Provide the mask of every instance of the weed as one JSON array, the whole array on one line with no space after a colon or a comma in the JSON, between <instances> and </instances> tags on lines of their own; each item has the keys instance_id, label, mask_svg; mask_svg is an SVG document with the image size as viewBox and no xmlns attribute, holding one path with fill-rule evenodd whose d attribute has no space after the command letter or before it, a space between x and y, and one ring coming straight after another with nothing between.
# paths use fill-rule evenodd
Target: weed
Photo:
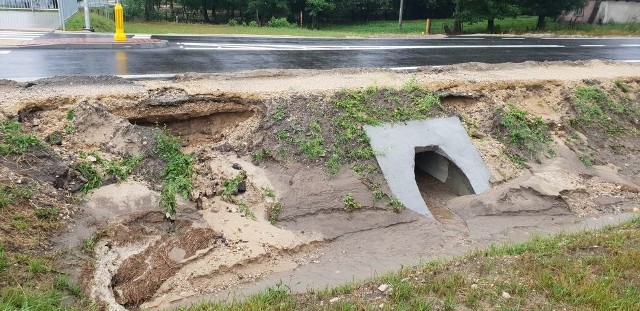
<instances>
[{"instance_id":1,"label":"weed","mask_svg":"<svg viewBox=\"0 0 640 311\"><path fill-rule=\"evenodd\" d=\"M65 274L56 277L53 285L55 289L62 291L66 291L70 293L70 294L74 296L78 297L82 294L81 288L79 285L75 284L71 281L69 276Z\"/></svg>"},{"instance_id":2,"label":"weed","mask_svg":"<svg viewBox=\"0 0 640 311\"><path fill-rule=\"evenodd\" d=\"M0 185L0 209L1 209L5 208L11 204L13 204L13 194L10 187L4 185Z\"/></svg>"},{"instance_id":3,"label":"weed","mask_svg":"<svg viewBox=\"0 0 640 311\"><path fill-rule=\"evenodd\" d=\"M325 166L327 170L330 175L336 175L339 171L341 166L340 163L340 157L337 152L333 152L326 162Z\"/></svg>"},{"instance_id":4,"label":"weed","mask_svg":"<svg viewBox=\"0 0 640 311\"><path fill-rule=\"evenodd\" d=\"M253 161L258 164L264 162L267 158L271 157L271 149L267 148L263 148L253 153L252 156Z\"/></svg>"},{"instance_id":5,"label":"weed","mask_svg":"<svg viewBox=\"0 0 640 311\"><path fill-rule=\"evenodd\" d=\"M360 203L349 193L350 194L347 194L343 200L344 209L348 212L351 212L357 209L360 209L361 207Z\"/></svg>"},{"instance_id":6,"label":"weed","mask_svg":"<svg viewBox=\"0 0 640 311\"><path fill-rule=\"evenodd\" d=\"M314 135L310 138L302 140L299 144L299 148L302 153L306 155L309 160L315 160L322 156L326 155L326 150L323 145L324 143L324 138L319 135Z\"/></svg>"},{"instance_id":7,"label":"weed","mask_svg":"<svg viewBox=\"0 0 640 311\"><path fill-rule=\"evenodd\" d=\"M187 197L192 188L191 176L194 169L194 158L190 155L180 153L181 144L180 139L172 135L166 130L156 130L155 136L156 140L156 148L155 152L160 158L166 162L165 166L161 174L164 180L160 201L160 205L165 211L166 218L171 218L176 213L177 201L176 196L180 194Z\"/></svg>"},{"instance_id":8,"label":"weed","mask_svg":"<svg viewBox=\"0 0 640 311\"><path fill-rule=\"evenodd\" d=\"M47 136L45 139L45 141L51 145L60 145L62 142L63 137L59 131L55 131Z\"/></svg>"},{"instance_id":9,"label":"weed","mask_svg":"<svg viewBox=\"0 0 640 311\"><path fill-rule=\"evenodd\" d=\"M539 161L538 154L543 150L548 149L547 146L552 140L548 135L548 127L544 121L539 117L531 118L527 112L517 107L509 106L499 112L500 122L500 129L503 141L513 148L517 153L512 156L517 156L526 159ZM517 158L515 160L522 160Z\"/></svg>"},{"instance_id":10,"label":"weed","mask_svg":"<svg viewBox=\"0 0 640 311\"><path fill-rule=\"evenodd\" d=\"M68 134L71 134L76 132L76 128L70 123L66 123L64 127L64 132Z\"/></svg>"},{"instance_id":11,"label":"weed","mask_svg":"<svg viewBox=\"0 0 640 311\"><path fill-rule=\"evenodd\" d=\"M1 242L0 245L0 273L4 271L11 266L11 263L9 259L5 253L4 246Z\"/></svg>"},{"instance_id":12,"label":"weed","mask_svg":"<svg viewBox=\"0 0 640 311\"><path fill-rule=\"evenodd\" d=\"M276 194L274 189L268 188L262 188L263 197L272 198L270 199L274 199L276 198Z\"/></svg>"},{"instance_id":13,"label":"weed","mask_svg":"<svg viewBox=\"0 0 640 311\"><path fill-rule=\"evenodd\" d=\"M33 134L23 133L18 122L7 120L0 122L0 154L6 155L15 154L23 154L34 149L43 147L42 142Z\"/></svg>"},{"instance_id":14,"label":"weed","mask_svg":"<svg viewBox=\"0 0 640 311\"><path fill-rule=\"evenodd\" d=\"M71 121L75 118L76 114L76 112L74 108L70 108L72 109L67 110L66 117L67 120Z\"/></svg>"},{"instance_id":15,"label":"weed","mask_svg":"<svg viewBox=\"0 0 640 311\"><path fill-rule=\"evenodd\" d=\"M615 80L614 83L616 87L620 89L623 93L627 93L631 92L631 89L627 84L620 80Z\"/></svg>"},{"instance_id":16,"label":"weed","mask_svg":"<svg viewBox=\"0 0 640 311\"><path fill-rule=\"evenodd\" d=\"M241 173L237 175L232 178L226 179L223 182L223 191L221 195L224 201L230 201L231 196L237 194L238 192L238 187L242 181L243 182L246 178L246 174L242 171Z\"/></svg>"},{"instance_id":17,"label":"weed","mask_svg":"<svg viewBox=\"0 0 640 311\"><path fill-rule=\"evenodd\" d=\"M243 214L246 217L253 220L256 220L256 217L252 210L251 210L245 202L240 202L236 205L238 205L238 211Z\"/></svg>"},{"instance_id":18,"label":"weed","mask_svg":"<svg viewBox=\"0 0 640 311\"><path fill-rule=\"evenodd\" d=\"M280 215L284 209L284 205L281 203L273 203L267 210L267 218L272 225L274 225L277 221Z\"/></svg>"},{"instance_id":19,"label":"weed","mask_svg":"<svg viewBox=\"0 0 640 311\"><path fill-rule=\"evenodd\" d=\"M284 120L287 116L287 112L288 104L285 102L280 102L276 107L276 111L273 116L273 119L276 121L280 121Z\"/></svg>"},{"instance_id":20,"label":"weed","mask_svg":"<svg viewBox=\"0 0 640 311\"><path fill-rule=\"evenodd\" d=\"M91 237L86 239L82 242L81 247L82 251L89 253L93 251L98 241L107 236L107 232L104 230L98 230L93 233Z\"/></svg>"},{"instance_id":21,"label":"weed","mask_svg":"<svg viewBox=\"0 0 640 311\"><path fill-rule=\"evenodd\" d=\"M580 154L579 159L586 167L592 167L594 164L595 166L595 161L590 157L586 155L581 155Z\"/></svg>"},{"instance_id":22,"label":"weed","mask_svg":"<svg viewBox=\"0 0 640 311\"><path fill-rule=\"evenodd\" d=\"M289 132L287 130L283 129L282 129L278 131L277 131L275 135L278 140L285 140L289 138Z\"/></svg>"},{"instance_id":23,"label":"weed","mask_svg":"<svg viewBox=\"0 0 640 311\"><path fill-rule=\"evenodd\" d=\"M58 209L54 207L45 207L43 208L38 208L35 210L35 214L37 218L43 220L50 219L54 218L58 216Z\"/></svg>"},{"instance_id":24,"label":"weed","mask_svg":"<svg viewBox=\"0 0 640 311\"><path fill-rule=\"evenodd\" d=\"M29 271L33 274L41 274L46 272L50 270L47 265L43 260L37 258L33 258L28 261L28 263Z\"/></svg>"},{"instance_id":25,"label":"weed","mask_svg":"<svg viewBox=\"0 0 640 311\"><path fill-rule=\"evenodd\" d=\"M388 196L384 193L385 192L379 190L375 190L373 193L374 200L379 201L383 199Z\"/></svg>"},{"instance_id":26,"label":"weed","mask_svg":"<svg viewBox=\"0 0 640 311\"><path fill-rule=\"evenodd\" d=\"M82 176L87 182L81 187L81 191L86 194L90 191L99 187L102 185L102 180L103 180L101 175L91 162L83 161L76 164L75 168Z\"/></svg>"},{"instance_id":27,"label":"weed","mask_svg":"<svg viewBox=\"0 0 640 311\"><path fill-rule=\"evenodd\" d=\"M136 169L138 168L143 158L143 157L138 155L132 156L129 155L124 158L120 160L110 161L106 161L104 164L105 172L109 175L115 176L119 182L127 180L129 175Z\"/></svg>"},{"instance_id":28,"label":"weed","mask_svg":"<svg viewBox=\"0 0 640 311\"><path fill-rule=\"evenodd\" d=\"M405 205L399 200L396 198L394 198L389 201L388 205L392 207L394 211L394 212L399 213L404 209L405 209Z\"/></svg>"}]
</instances>

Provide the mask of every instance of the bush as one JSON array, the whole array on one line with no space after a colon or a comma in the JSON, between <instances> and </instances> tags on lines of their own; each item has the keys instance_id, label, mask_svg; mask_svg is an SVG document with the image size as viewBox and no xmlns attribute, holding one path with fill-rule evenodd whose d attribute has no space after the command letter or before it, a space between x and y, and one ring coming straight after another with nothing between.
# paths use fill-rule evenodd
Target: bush
<instances>
[{"instance_id":1,"label":"bush","mask_svg":"<svg viewBox=\"0 0 640 311\"><path fill-rule=\"evenodd\" d=\"M114 21L101 15L90 13L90 19L91 25L96 32L115 32L115 25ZM84 16L81 12L76 13L68 19L65 25L67 30L75 31L79 30L83 30L85 25Z\"/></svg>"},{"instance_id":2,"label":"bush","mask_svg":"<svg viewBox=\"0 0 640 311\"><path fill-rule=\"evenodd\" d=\"M251 27L258 27L260 26L257 22L252 20L252 21L249 22L248 26Z\"/></svg>"},{"instance_id":3,"label":"bush","mask_svg":"<svg viewBox=\"0 0 640 311\"><path fill-rule=\"evenodd\" d=\"M283 28L292 27L292 24L288 22L288 21L286 17L278 18L273 17L268 21L267 26L270 27L279 28Z\"/></svg>"},{"instance_id":4,"label":"bush","mask_svg":"<svg viewBox=\"0 0 640 311\"><path fill-rule=\"evenodd\" d=\"M236 19L231 18L230 20L229 18L227 25L233 27L238 26L238 21L234 20Z\"/></svg>"}]
</instances>

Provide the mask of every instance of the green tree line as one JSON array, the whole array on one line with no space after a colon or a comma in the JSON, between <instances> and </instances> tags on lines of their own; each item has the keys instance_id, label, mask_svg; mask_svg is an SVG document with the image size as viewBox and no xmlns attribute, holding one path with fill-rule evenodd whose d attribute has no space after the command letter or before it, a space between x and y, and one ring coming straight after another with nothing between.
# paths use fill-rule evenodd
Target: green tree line
<instances>
[{"instance_id":1,"label":"green tree line","mask_svg":"<svg viewBox=\"0 0 640 311\"><path fill-rule=\"evenodd\" d=\"M549 17L554 17L567 10L572 10L583 6L586 0L123 0L126 19L165 20L184 22L225 23L242 23L256 25L263 25L273 18L285 19L289 22L300 24L302 20L305 25L315 28L320 23L347 23L377 20L391 20L399 17L399 28L402 24L402 19L447 18L455 18L456 22L454 31L461 32L462 22L474 22L487 21L487 32L494 32L494 20L523 14L538 16L537 29L545 28L545 20Z\"/></svg>"}]
</instances>

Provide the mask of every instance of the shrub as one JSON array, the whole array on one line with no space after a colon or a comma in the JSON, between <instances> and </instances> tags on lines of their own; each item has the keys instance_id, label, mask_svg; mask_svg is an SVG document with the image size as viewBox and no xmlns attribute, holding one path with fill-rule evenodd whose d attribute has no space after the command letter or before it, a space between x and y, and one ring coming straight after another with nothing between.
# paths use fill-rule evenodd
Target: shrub
<instances>
[{"instance_id":1,"label":"shrub","mask_svg":"<svg viewBox=\"0 0 640 311\"><path fill-rule=\"evenodd\" d=\"M230 20L229 18L227 25L233 27L238 26L238 21L234 20L236 19L231 18Z\"/></svg>"},{"instance_id":2,"label":"shrub","mask_svg":"<svg viewBox=\"0 0 640 311\"><path fill-rule=\"evenodd\" d=\"M255 21L250 21L248 24L249 27L259 27L260 25Z\"/></svg>"},{"instance_id":3,"label":"shrub","mask_svg":"<svg viewBox=\"0 0 640 311\"><path fill-rule=\"evenodd\" d=\"M113 20L101 15L90 13L90 19L91 25L96 32L115 32L115 24ZM83 30L85 25L84 17L82 13L76 13L69 18L65 24L66 30L72 30L70 31L79 30Z\"/></svg>"},{"instance_id":4,"label":"shrub","mask_svg":"<svg viewBox=\"0 0 640 311\"><path fill-rule=\"evenodd\" d=\"M268 27L281 28L285 28L292 27L292 24L288 22L287 18L286 17L278 18L273 17L268 21L267 25Z\"/></svg>"}]
</instances>

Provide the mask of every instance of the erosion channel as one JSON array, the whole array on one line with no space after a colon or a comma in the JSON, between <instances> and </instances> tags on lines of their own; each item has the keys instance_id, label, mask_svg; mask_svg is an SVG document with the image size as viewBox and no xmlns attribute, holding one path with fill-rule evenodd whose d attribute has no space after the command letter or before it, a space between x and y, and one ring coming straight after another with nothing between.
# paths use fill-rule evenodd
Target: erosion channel
<instances>
[{"instance_id":1,"label":"erosion channel","mask_svg":"<svg viewBox=\"0 0 640 311\"><path fill-rule=\"evenodd\" d=\"M73 77L44 79L27 83L1 81L0 188L18 199L19 189L33 189L28 198L14 200L3 207L0 242L8 252L44 255L80 284L82 293L111 310L165 309L208 300L240 299L280 283L295 293L360 280L405 266L454 256L491 244L526 240L534 236L606 225L630 218L640 206L640 65L581 61L581 63L472 64L406 72L384 71L267 71L214 75L182 75L170 80L130 81L114 77ZM371 128L382 128L378 135L391 135L389 129L451 119L459 129L436 133L420 128L394 136L372 136ZM443 140L411 144L402 158L392 158L403 140L436 136ZM32 219L35 225L20 225L20 221Z\"/></svg>"}]
</instances>

